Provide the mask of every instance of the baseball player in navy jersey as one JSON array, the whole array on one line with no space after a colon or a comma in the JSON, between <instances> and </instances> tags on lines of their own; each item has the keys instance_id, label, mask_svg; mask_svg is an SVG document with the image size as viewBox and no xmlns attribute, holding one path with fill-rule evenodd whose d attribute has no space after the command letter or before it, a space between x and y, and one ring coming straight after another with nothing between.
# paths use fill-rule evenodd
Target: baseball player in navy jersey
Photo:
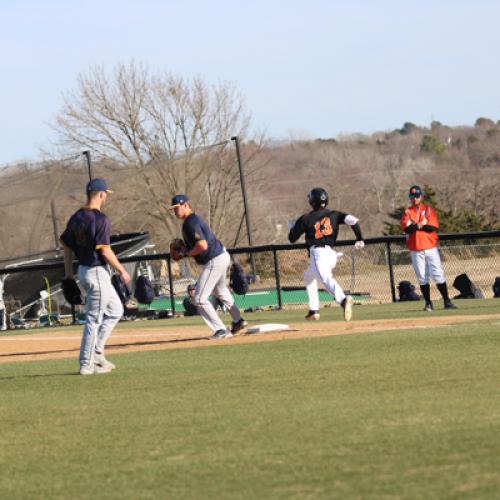
<instances>
[{"instance_id":1,"label":"baseball player in navy jersey","mask_svg":"<svg viewBox=\"0 0 500 500\"><path fill-rule=\"evenodd\" d=\"M289 242L294 243L304 234L310 257L310 264L304 275L309 302L309 311L305 318L309 320L320 320L319 305L318 280L343 308L345 321L351 321L353 300L351 296L346 296L343 290L332 275L332 271L335 267L337 262L337 254L333 248L338 236L339 225L346 224L350 226L356 237L355 249L364 248L364 243L358 219L352 215L327 209L328 201L328 193L322 188L317 187L311 190L307 198L313 210L299 217L289 231Z\"/></svg>"},{"instance_id":2,"label":"baseball player in navy jersey","mask_svg":"<svg viewBox=\"0 0 500 500\"><path fill-rule=\"evenodd\" d=\"M226 284L226 276L230 261L230 256L222 244L216 237L206 221L200 216L194 212L189 199L187 195L180 194L173 197L170 208L174 209L175 216L183 221L182 228L182 234L186 246L185 257L193 257L197 263L204 266L196 284L196 291L192 300L204 321L213 332L211 339L218 339L229 338L246 327L247 323L241 316L239 309L234 303L234 299ZM214 308L209 298L211 294L218 298L229 311L232 318L231 330L227 329Z\"/></svg>"},{"instance_id":3,"label":"baseball player in navy jersey","mask_svg":"<svg viewBox=\"0 0 500 500\"><path fill-rule=\"evenodd\" d=\"M81 375L90 375L96 373L108 373L116 366L106 359L104 353L105 345L113 329L123 314L123 306L111 281L110 267L119 273L125 283L130 282L130 276L118 259L110 246L110 221L101 209L110 191L105 180L96 178L89 182L86 189L87 197L87 204L72 215L60 239L63 245L66 278L73 278L73 253L78 261L78 276L81 284L86 292L86 322L82 336L79 359Z\"/></svg>"},{"instance_id":4,"label":"baseball player in navy jersey","mask_svg":"<svg viewBox=\"0 0 500 500\"><path fill-rule=\"evenodd\" d=\"M420 186L415 185L410 187L408 194L410 205L403 214L401 220L401 228L407 235L406 243L411 254L412 264L425 300L424 310L429 312L435 310L430 295L430 277L434 280L443 299L445 309L457 309L449 298L446 280L440 257L438 246L438 236L439 222L435 209L423 203L424 194Z\"/></svg>"}]
</instances>

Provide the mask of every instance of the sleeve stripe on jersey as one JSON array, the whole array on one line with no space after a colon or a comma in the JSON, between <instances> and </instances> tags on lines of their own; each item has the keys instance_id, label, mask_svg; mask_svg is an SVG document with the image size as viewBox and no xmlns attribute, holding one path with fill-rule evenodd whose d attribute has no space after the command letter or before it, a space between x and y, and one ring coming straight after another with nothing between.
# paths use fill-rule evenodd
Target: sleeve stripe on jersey
<instances>
[{"instance_id":1,"label":"sleeve stripe on jersey","mask_svg":"<svg viewBox=\"0 0 500 500\"><path fill-rule=\"evenodd\" d=\"M96 245L95 249L98 250L105 248L109 248L112 246L108 244L99 244L101 245Z\"/></svg>"}]
</instances>

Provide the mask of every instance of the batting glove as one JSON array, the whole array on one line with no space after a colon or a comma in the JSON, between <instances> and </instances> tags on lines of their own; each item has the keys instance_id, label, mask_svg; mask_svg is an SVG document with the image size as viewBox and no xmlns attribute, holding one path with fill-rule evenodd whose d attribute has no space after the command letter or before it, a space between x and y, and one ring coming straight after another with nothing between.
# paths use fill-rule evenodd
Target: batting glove
<instances>
[{"instance_id":1,"label":"batting glove","mask_svg":"<svg viewBox=\"0 0 500 500\"><path fill-rule=\"evenodd\" d=\"M363 240L360 240L355 242L354 247L359 250L364 248L365 244Z\"/></svg>"}]
</instances>

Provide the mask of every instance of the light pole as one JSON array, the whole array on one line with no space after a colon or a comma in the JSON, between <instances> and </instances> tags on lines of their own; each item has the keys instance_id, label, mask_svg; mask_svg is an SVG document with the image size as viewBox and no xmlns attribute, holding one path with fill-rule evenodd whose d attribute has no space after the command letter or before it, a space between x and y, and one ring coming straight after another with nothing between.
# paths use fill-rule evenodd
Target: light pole
<instances>
[{"instance_id":1,"label":"light pole","mask_svg":"<svg viewBox=\"0 0 500 500\"><path fill-rule=\"evenodd\" d=\"M84 151L82 153L86 158L87 163L89 178L89 180L92 180L92 169L90 151L88 150Z\"/></svg>"},{"instance_id":2,"label":"light pole","mask_svg":"<svg viewBox=\"0 0 500 500\"><path fill-rule=\"evenodd\" d=\"M236 153L238 164L240 176L240 181L242 192L244 208L244 212L247 230L248 240L249 246L252 247L253 246L253 242L251 226L250 217L250 212L247 201L245 182L243 167L240 151L239 136L234 136L230 138L235 142ZM252 252L250 255L252 269L252 273L256 276L256 269L254 255Z\"/></svg>"}]
</instances>

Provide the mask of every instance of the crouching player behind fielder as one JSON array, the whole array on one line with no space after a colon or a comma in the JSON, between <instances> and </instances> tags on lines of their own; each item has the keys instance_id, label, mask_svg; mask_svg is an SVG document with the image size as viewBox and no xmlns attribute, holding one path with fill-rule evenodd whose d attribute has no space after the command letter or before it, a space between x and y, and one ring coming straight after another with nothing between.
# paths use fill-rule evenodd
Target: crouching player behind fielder
<instances>
[{"instance_id":1,"label":"crouching player behind fielder","mask_svg":"<svg viewBox=\"0 0 500 500\"><path fill-rule=\"evenodd\" d=\"M337 303L341 305L344 310L344 320L351 321L353 300L350 295L346 296L342 288L332 275L332 271L335 267L337 262L337 254L333 248L337 239L340 224L345 224L350 226L356 237L355 249L360 249L364 247L364 243L358 219L352 215L327 209L329 200L327 191L319 187L311 190L307 197L312 210L299 218L291 228L289 234L289 242L294 243L304 234L310 258L310 265L303 275L309 299L309 312L304 319L311 320L319 320L319 297L317 281L319 281L334 298Z\"/></svg>"},{"instance_id":2,"label":"crouching player behind fielder","mask_svg":"<svg viewBox=\"0 0 500 500\"><path fill-rule=\"evenodd\" d=\"M444 309L457 309L449 297L444 271L441 262L438 247L438 232L439 224L437 214L433 208L422 203L423 199L423 191L417 184L409 188L410 207L405 210L401 219L401 228L407 235L406 243L411 255L412 264L425 300L425 311L433 311L433 306L430 295L430 286L429 281L431 277L435 282L444 302Z\"/></svg>"},{"instance_id":3,"label":"crouching player behind fielder","mask_svg":"<svg viewBox=\"0 0 500 500\"><path fill-rule=\"evenodd\" d=\"M74 213L69 220L66 228L60 238L64 248L65 279L73 279L73 267L72 262L74 253L78 261L78 276L81 284L86 292L86 321L81 342L79 361L80 361L80 375L90 375L96 373L107 373L116 367L104 357L105 345L113 329L123 314L123 307L116 291L111 282L110 266L118 272L125 283L130 282L130 276L118 259L110 246L110 221L101 209L110 191L105 180L96 178L87 183L87 202L85 206Z\"/></svg>"}]
</instances>

